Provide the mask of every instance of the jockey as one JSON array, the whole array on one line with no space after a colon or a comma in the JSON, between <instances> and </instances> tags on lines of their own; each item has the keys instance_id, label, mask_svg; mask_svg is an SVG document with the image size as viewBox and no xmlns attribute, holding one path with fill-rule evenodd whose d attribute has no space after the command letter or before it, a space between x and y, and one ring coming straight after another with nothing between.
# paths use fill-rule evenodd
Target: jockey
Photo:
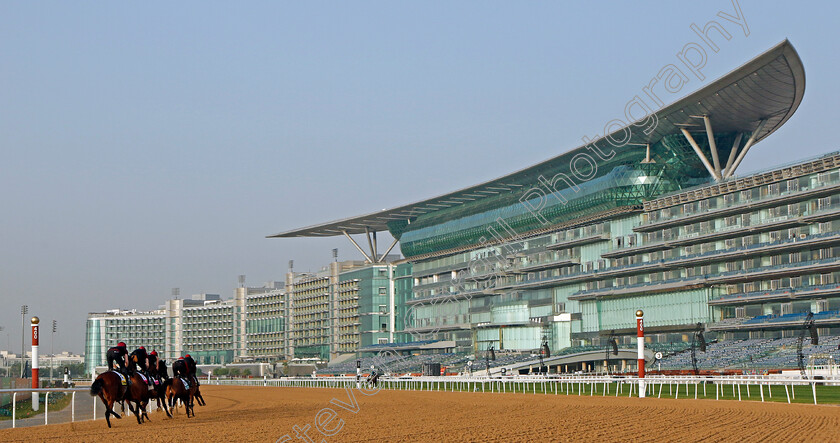
<instances>
[{"instance_id":1,"label":"jockey","mask_svg":"<svg viewBox=\"0 0 840 443\"><path fill-rule=\"evenodd\" d=\"M180 357L177 361L173 362L172 366L173 374L179 377L187 377L189 374L186 363L184 357Z\"/></svg>"},{"instance_id":2,"label":"jockey","mask_svg":"<svg viewBox=\"0 0 840 443\"><path fill-rule=\"evenodd\" d=\"M197 383L197 372L196 363L194 359L187 353L184 357L184 362L186 363L187 371L188 375L191 376Z\"/></svg>"},{"instance_id":3,"label":"jockey","mask_svg":"<svg viewBox=\"0 0 840 443\"><path fill-rule=\"evenodd\" d=\"M157 367L158 369L157 362L157 352L153 350L147 357L147 363L150 374L155 375L157 374Z\"/></svg>"},{"instance_id":4,"label":"jockey","mask_svg":"<svg viewBox=\"0 0 840 443\"><path fill-rule=\"evenodd\" d=\"M148 356L145 347L141 346L129 354L129 364L134 371L135 366L139 366L141 370L145 373L148 369L146 365L147 358Z\"/></svg>"},{"instance_id":5,"label":"jockey","mask_svg":"<svg viewBox=\"0 0 840 443\"><path fill-rule=\"evenodd\" d=\"M109 348L106 354L108 367L110 371L114 369L114 361L118 364L119 368L119 372L125 373L126 369L126 358L128 353L124 342L119 342L116 346Z\"/></svg>"}]
</instances>

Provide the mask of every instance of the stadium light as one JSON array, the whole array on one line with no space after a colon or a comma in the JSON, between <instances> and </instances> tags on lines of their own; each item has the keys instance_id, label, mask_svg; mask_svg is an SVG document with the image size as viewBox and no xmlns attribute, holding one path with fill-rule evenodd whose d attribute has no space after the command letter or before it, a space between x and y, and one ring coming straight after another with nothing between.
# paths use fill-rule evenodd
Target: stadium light
<instances>
[{"instance_id":1,"label":"stadium light","mask_svg":"<svg viewBox=\"0 0 840 443\"><path fill-rule=\"evenodd\" d=\"M24 378L25 345L26 327L26 322L25 318L28 311L28 305L22 305L21 308L22 321L21 348L21 378Z\"/></svg>"},{"instance_id":2,"label":"stadium light","mask_svg":"<svg viewBox=\"0 0 840 443\"><path fill-rule=\"evenodd\" d=\"M490 368L489 363L491 360L494 361L496 360L494 345L491 345L485 353L486 367L488 378L490 375Z\"/></svg>"},{"instance_id":3,"label":"stadium light","mask_svg":"<svg viewBox=\"0 0 840 443\"><path fill-rule=\"evenodd\" d=\"M807 375L804 360L804 350L803 352L804 339L806 331L810 334L810 340L812 345L817 345L819 341L817 331L814 320L814 312L808 312L804 322L799 336L797 348L798 364L802 378L807 380Z\"/></svg>"}]
</instances>

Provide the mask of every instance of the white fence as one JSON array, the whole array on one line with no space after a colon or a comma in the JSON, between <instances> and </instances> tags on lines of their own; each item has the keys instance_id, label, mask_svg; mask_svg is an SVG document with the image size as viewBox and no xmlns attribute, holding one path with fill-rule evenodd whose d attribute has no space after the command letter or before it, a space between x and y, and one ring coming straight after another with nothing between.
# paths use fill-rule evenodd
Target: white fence
<instances>
[{"instance_id":1,"label":"white fence","mask_svg":"<svg viewBox=\"0 0 840 443\"><path fill-rule=\"evenodd\" d=\"M644 389L644 396L661 398L664 389L668 396L680 397L680 389L684 391L683 397L690 396L690 385L695 399L702 388L704 399L712 388L718 400L729 392L740 401L743 397L751 398L754 393L764 401L766 393L772 399L771 386L779 386L784 388L788 404L795 399L794 386L810 386L814 404L818 404L816 385L840 386L840 377L820 379L807 379L787 378L756 375L726 376L653 376L642 379L637 377L597 376L576 375L572 376L531 376L487 377L480 376L464 377L460 376L430 377L425 376L379 377L377 388L395 390L425 390L449 392L455 391L464 392L530 393L555 394L560 393L582 395L623 395L626 389L628 396L639 395L639 388ZM359 383L355 377L290 377L274 379L209 380L204 383L215 385L236 385L314 388L354 388L365 382L363 378Z\"/></svg>"},{"instance_id":2,"label":"white fence","mask_svg":"<svg viewBox=\"0 0 840 443\"><path fill-rule=\"evenodd\" d=\"M817 404L817 385L840 387L840 375L823 379L805 379L755 375L729 376L653 376L645 378L601 375L593 376L580 375L566 376L517 376L497 377L475 376L453 376L429 377L425 376L379 377L376 389L424 391L510 393L530 393L578 395L618 395L638 396L640 387L645 391L645 396L660 398L664 392L669 396L680 398L680 391L684 391L683 397L691 396L689 387L693 387L693 398L697 398L701 388L705 399L709 390L714 389L716 400L728 392L740 401L756 394L765 402L765 393L772 398L771 386L780 386L784 388L788 404L795 399L794 386L810 386L813 402ZM359 381L354 377L288 377L273 379L204 379L203 384L216 385L263 386L306 388L356 388L364 384L364 378ZM76 421L76 392L82 392L88 397L89 387L80 388L0 389L0 394L12 394L12 429L17 425L16 408L18 394L45 393L44 424L49 424L49 397L51 393L63 392L71 395L71 422ZM96 419L97 402L94 398L91 418Z\"/></svg>"},{"instance_id":3,"label":"white fence","mask_svg":"<svg viewBox=\"0 0 840 443\"><path fill-rule=\"evenodd\" d=\"M0 389L0 394L11 394L12 398L12 428L16 428L17 422L16 411L18 394L21 393L25 394L30 393L45 393L44 412L44 424L49 424L49 398L51 393L67 393L71 395L71 400L70 404L71 410L71 422L76 421L76 392L82 392L87 396L90 388L43 388L35 389L15 388L13 389ZM93 416L94 420L96 416L96 403L94 400L93 405Z\"/></svg>"}]
</instances>

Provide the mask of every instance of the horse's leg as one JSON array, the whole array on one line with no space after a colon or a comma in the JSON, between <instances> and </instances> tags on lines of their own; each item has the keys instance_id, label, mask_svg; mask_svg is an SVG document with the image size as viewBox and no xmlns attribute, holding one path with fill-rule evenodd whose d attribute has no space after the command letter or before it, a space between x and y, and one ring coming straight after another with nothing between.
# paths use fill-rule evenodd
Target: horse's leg
<instances>
[{"instance_id":1,"label":"horse's leg","mask_svg":"<svg viewBox=\"0 0 840 443\"><path fill-rule=\"evenodd\" d=\"M147 413L147 407L149 403L149 399L144 399L141 405L142 405L142 410L143 422L148 421L146 420L151 421L150 418Z\"/></svg>"},{"instance_id":2,"label":"horse's leg","mask_svg":"<svg viewBox=\"0 0 840 443\"><path fill-rule=\"evenodd\" d=\"M131 409L135 416L137 420L138 424L142 424L141 417L141 415L140 402L136 401L134 401L135 404L133 408L132 407L130 403L129 404L129 408Z\"/></svg>"},{"instance_id":3,"label":"horse's leg","mask_svg":"<svg viewBox=\"0 0 840 443\"><path fill-rule=\"evenodd\" d=\"M160 396L159 395L158 401L159 405L161 403L163 404L163 408L167 415L167 416L171 418L172 416L167 406L167 400L166 402L165 392L164 394L162 403L160 400Z\"/></svg>"},{"instance_id":4,"label":"horse's leg","mask_svg":"<svg viewBox=\"0 0 840 443\"><path fill-rule=\"evenodd\" d=\"M110 417L111 407L113 403L113 402L106 401L104 394L104 393L100 392L100 397L105 407L105 418L109 428L111 428Z\"/></svg>"}]
</instances>

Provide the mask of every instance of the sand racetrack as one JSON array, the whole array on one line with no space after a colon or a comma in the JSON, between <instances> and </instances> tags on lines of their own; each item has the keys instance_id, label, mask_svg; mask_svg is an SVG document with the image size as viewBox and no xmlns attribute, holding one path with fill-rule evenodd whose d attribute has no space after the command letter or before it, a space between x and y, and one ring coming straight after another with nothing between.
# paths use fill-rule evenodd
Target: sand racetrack
<instances>
[{"instance_id":1,"label":"sand racetrack","mask_svg":"<svg viewBox=\"0 0 840 443\"><path fill-rule=\"evenodd\" d=\"M293 427L304 428L309 424L308 435L315 441L417 442L422 441L576 441L593 438L600 441L840 441L840 408L833 406L703 400L679 400L549 395L394 391L384 390L368 396L353 390L356 405L346 390L330 389L201 386L208 406L196 406L196 417L187 419L182 412L170 420L161 412L150 413L152 422L138 425L133 415L112 421L114 428L108 429L104 420L4 430L0 431L0 441L129 441L141 439L158 442L275 441L288 434L297 442ZM338 416L321 427L334 435L325 437L314 428L316 413L330 407ZM334 398L346 408L330 403ZM320 417L325 423L330 411Z\"/></svg>"}]
</instances>

